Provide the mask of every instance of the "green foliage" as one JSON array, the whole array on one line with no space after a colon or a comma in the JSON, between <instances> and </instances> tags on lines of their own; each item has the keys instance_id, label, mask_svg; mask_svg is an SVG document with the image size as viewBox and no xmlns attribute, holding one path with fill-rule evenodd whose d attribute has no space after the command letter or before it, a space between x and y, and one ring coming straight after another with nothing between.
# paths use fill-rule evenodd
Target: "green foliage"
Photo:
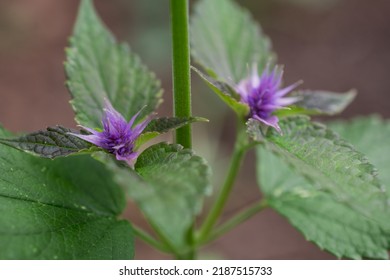
<instances>
[{"instance_id":1,"label":"green foliage","mask_svg":"<svg viewBox=\"0 0 390 280\"><path fill-rule=\"evenodd\" d=\"M160 134L165 133L171 130L179 128L194 122L208 121L207 119L199 117L180 117L182 118L176 117L160 117L162 118L157 118L152 120L148 125L143 132L146 133L156 132Z\"/></svg>"},{"instance_id":2,"label":"green foliage","mask_svg":"<svg viewBox=\"0 0 390 280\"><path fill-rule=\"evenodd\" d=\"M113 162L108 166L115 172L115 179L125 190L129 197L135 201L146 216L150 223L163 239L167 243L175 250L184 250L188 247L187 233L200 210L204 196L210 192L210 169L204 160L200 157L193 154L193 152L187 149L183 149L178 145L171 145L164 143L159 143L145 150L138 158L135 166L135 170L139 176L129 168L121 168Z\"/></svg>"},{"instance_id":3,"label":"green foliage","mask_svg":"<svg viewBox=\"0 0 390 280\"><path fill-rule=\"evenodd\" d=\"M266 36L262 33L261 29L252 19L248 12L240 7L231 0L202 0L197 3L191 25L192 54L198 63L200 63L207 71L209 75L222 81L236 84L242 79L248 76L248 67L255 63L259 66L259 69L263 69L265 65L273 56L270 50L270 42Z\"/></svg>"},{"instance_id":4,"label":"green foliage","mask_svg":"<svg viewBox=\"0 0 390 280\"><path fill-rule=\"evenodd\" d=\"M276 134L273 130L269 130L265 136L260 132L253 134L255 122L249 124L253 136L263 142L267 151L263 148L258 148L258 167L259 183L268 200L270 205L282 214L310 240L339 257L358 258L388 258L386 249L390 246L389 233L390 235L388 197L377 177L376 171L363 155L355 150L352 146L324 126L316 123L312 123L305 117L288 118L280 123L284 135Z\"/></svg>"},{"instance_id":5,"label":"green foliage","mask_svg":"<svg viewBox=\"0 0 390 280\"><path fill-rule=\"evenodd\" d=\"M0 146L0 226L1 230L0 247L0 259L131 259L134 254L132 228L128 222L117 220L117 216L121 213L125 205L123 194L118 186L114 184L110 175L103 165L86 156L63 158L52 161L35 157L10 148L5 146ZM0 128L0 137L6 137L11 136Z\"/></svg>"},{"instance_id":6,"label":"green foliage","mask_svg":"<svg viewBox=\"0 0 390 280\"><path fill-rule=\"evenodd\" d=\"M379 170L378 176L387 189L387 192L390 193L390 146L389 142L390 136L390 121L384 120L377 116L371 116L369 117L365 117L357 118L350 122L344 122L340 121L331 123L330 127L338 133L345 139L352 143L358 150L363 151L368 158Z\"/></svg>"},{"instance_id":7,"label":"green foliage","mask_svg":"<svg viewBox=\"0 0 390 280\"><path fill-rule=\"evenodd\" d=\"M55 127L48 127L46 131L37 131L17 138L3 139L0 138L0 143L10 146L23 151L31 153L35 155L47 158L54 158L79 153L91 153L97 150L93 145L69 133L80 133L61 126L57 126ZM196 117L185 118L167 117L161 117L152 120L145 129L143 134L136 140L136 147L138 148L143 144L163 133L176 129L193 122L202 121L207 121L207 119Z\"/></svg>"},{"instance_id":8,"label":"green foliage","mask_svg":"<svg viewBox=\"0 0 390 280\"><path fill-rule=\"evenodd\" d=\"M337 93L325 91L317 91L305 90L303 91L298 91L293 93L292 96L296 96L301 97L301 100L292 105L289 110L279 110L277 113L278 116L286 116L302 114L309 115L334 115L339 113L343 111L354 99L356 95L356 90L351 90L345 93Z\"/></svg>"},{"instance_id":9,"label":"green foliage","mask_svg":"<svg viewBox=\"0 0 390 280\"><path fill-rule=\"evenodd\" d=\"M292 225L302 232L306 239L315 243L322 249L329 251L340 258L343 257L355 259L367 258L384 259L388 257L386 248L389 244L386 239L387 237L378 224L372 220L358 213L349 207L348 204L334 199L333 195L317 189L313 184L303 177L298 175L293 168L289 166L279 158L260 146L257 150L258 156L257 172L261 188L267 198L267 201L270 206L289 220Z\"/></svg>"},{"instance_id":10,"label":"green foliage","mask_svg":"<svg viewBox=\"0 0 390 280\"><path fill-rule=\"evenodd\" d=\"M244 118L249 114L249 106L241 102L240 103L240 98L238 93L228 84L224 82L218 81L210 77L203 73L198 69L194 67L192 68L220 98L224 102L235 111L238 116Z\"/></svg>"},{"instance_id":11,"label":"green foliage","mask_svg":"<svg viewBox=\"0 0 390 280\"><path fill-rule=\"evenodd\" d=\"M31 133L17 138L5 139L0 139L0 143L1 143L32 154L47 158L53 158L86 151L92 147L92 145L85 141L77 137L70 134L72 132L70 129L60 126L48 127L46 131L40 131Z\"/></svg>"},{"instance_id":12,"label":"green foliage","mask_svg":"<svg viewBox=\"0 0 390 280\"><path fill-rule=\"evenodd\" d=\"M195 220L200 211L205 197L211 191L210 178L211 170L205 160L179 145L161 143L151 146L140 154L133 169L122 161L71 134L71 130L60 126L15 138L0 127L0 158L0 259L132 259L134 255L133 229L129 223L118 219L126 204L124 193L137 204L155 231L158 241L139 229L135 232L147 242L180 258L192 256L199 245L205 240L217 235L261 208L253 208L212 232L226 202L244 154L251 145L240 121L238 128L239 132L228 177L214 207L199 233L195 234ZM366 153L380 169L380 174L362 153L325 126L297 114L324 114L331 115L341 112L355 97L355 91L339 94L322 91L300 91L293 94L302 98L289 109L275 112L282 119L279 123L283 134L253 119L247 121L247 132L255 144L262 143L257 149L257 172L262 190L266 198L258 207L269 205L284 216L311 241L339 257L387 259L390 246L390 173L386 172L390 166L390 123L375 117L359 119L350 123L336 122L331 126ZM101 127L104 97L128 120L143 108L139 119L143 119L155 111L161 101L162 92L159 81L124 44L119 44L97 16L91 0L81 0L80 10L67 53L66 72L77 123L92 128ZM255 65L262 71L266 63L274 60L269 41L248 13L232 0L199 0L196 6L191 28L192 34L193 56L204 68L207 74L193 68L212 90L243 120L249 115L249 106L241 102L235 86L249 74L248 68ZM153 119L135 143L136 148L162 133L187 126L193 122L207 120L196 117L170 118ZM188 50L187 23L187 2L180 2L180 6L172 5L173 30L185 33L173 32L175 58L182 57L183 51ZM85 156L63 158L49 161L16 151L10 147L48 158L86 152L92 153L99 162ZM189 79L183 71L174 71L175 89L182 87L189 92ZM189 60L176 60L175 69L189 69ZM190 146L190 133L180 134L185 141ZM188 106L183 111L191 112L190 102L185 102Z\"/></svg>"},{"instance_id":13,"label":"green foliage","mask_svg":"<svg viewBox=\"0 0 390 280\"><path fill-rule=\"evenodd\" d=\"M141 118L153 112L161 101L162 92L160 88L160 84L153 74L148 71L137 56L130 51L127 45L116 43L114 37L104 26L97 15L90 0L82 0L73 36L70 41L70 46L67 50L67 60L65 67L68 78L67 85L73 97L71 102L76 114L76 122L88 127L101 127L101 122L104 97L108 97L113 106L117 110L128 120L147 104L147 106L141 113Z\"/></svg>"},{"instance_id":14,"label":"green foliage","mask_svg":"<svg viewBox=\"0 0 390 280\"><path fill-rule=\"evenodd\" d=\"M171 130L177 129L193 122L208 121L207 119L199 117L191 117L187 118L185 117L181 118L175 117L164 117L158 118L152 120L144 130L140 137L136 140L135 149L137 149L147 142L163 133L165 133Z\"/></svg>"},{"instance_id":15,"label":"green foliage","mask_svg":"<svg viewBox=\"0 0 390 280\"><path fill-rule=\"evenodd\" d=\"M280 124L283 134L282 136L273 129L269 129L266 136L263 140L267 148L280 156L300 173L316 183L318 187L334 193L341 199L353 194L358 195L362 194L375 196L383 193L380 182L376 179L376 172L374 168L361 153L357 152L351 145L341 139L324 125L314 122L310 122L309 118L301 116L284 119ZM250 126L254 125L259 122L250 122ZM253 138L258 136L252 134Z\"/></svg>"}]
</instances>

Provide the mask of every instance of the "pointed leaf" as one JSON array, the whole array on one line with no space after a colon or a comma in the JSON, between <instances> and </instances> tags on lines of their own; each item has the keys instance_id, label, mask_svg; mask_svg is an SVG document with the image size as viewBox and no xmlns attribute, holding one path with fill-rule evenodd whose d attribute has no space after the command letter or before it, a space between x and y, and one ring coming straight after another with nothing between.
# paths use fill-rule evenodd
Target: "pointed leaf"
<instances>
[{"instance_id":1,"label":"pointed leaf","mask_svg":"<svg viewBox=\"0 0 390 280\"><path fill-rule=\"evenodd\" d=\"M226 83L216 80L210 77L203 73L198 69L194 67L191 67L206 83L218 96L224 102L236 112L238 116L243 117L247 116L249 113L249 106L245 104L240 102L239 95L233 88Z\"/></svg>"},{"instance_id":2,"label":"pointed leaf","mask_svg":"<svg viewBox=\"0 0 390 280\"><path fill-rule=\"evenodd\" d=\"M390 230L389 215L389 201L384 188L378 179L376 169L369 163L364 155L354 149L352 145L343 140L325 126L321 124L310 122L307 117L296 117L292 118L287 118L280 122L283 135L279 134L273 130L268 130L266 137L262 139L267 149L273 152L280 157L286 162L297 172L309 180L317 189L331 194L334 200L341 202L362 215L369 217L379 223L387 230ZM255 127L250 130L255 132ZM255 123L251 123L248 125L255 125Z\"/></svg>"},{"instance_id":3,"label":"pointed leaf","mask_svg":"<svg viewBox=\"0 0 390 280\"><path fill-rule=\"evenodd\" d=\"M46 158L53 158L63 156L67 156L71 154L78 153L89 149L93 146L91 144L77 137L68 133L75 132L62 126L57 126L55 127L48 127L46 131L37 131L17 138L7 139L0 139L0 143L13 147L17 149L31 153Z\"/></svg>"},{"instance_id":4,"label":"pointed leaf","mask_svg":"<svg viewBox=\"0 0 390 280\"><path fill-rule=\"evenodd\" d=\"M147 148L138 158L135 167L137 174L129 168L120 168L115 162L111 162L109 166L115 173L117 182L124 188L127 193L137 204L143 212L151 224L164 240L177 250L184 249L188 244L186 238L187 233L200 209L205 195L210 192L210 169L203 158L195 155L189 150L177 145L171 145L164 143L160 143Z\"/></svg>"},{"instance_id":5,"label":"pointed leaf","mask_svg":"<svg viewBox=\"0 0 390 280\"><path fill-rule=\"evenodd\" d=\"M192 54L197 62L204 66L210 76L217 77L222 81L236 84L248 75L248 67L257 62L259 69L263 69L265 65L273 56L270 50L270 41L262 32L260 27L254 22L249 13L230 0L200 0L195 7L195 12L192 18L191 26Z\"/></svg>"},{"instance_id":6,"label":"pointed leaf","mask_svg":"<svg viewBox=\"0 0 390 280\"><path fill-rule=\"evenodd\" d=\"M340 258L344 257L354 259L368 258L379 259L388 259L388 254L386 249L389 245L386 234L382 229L379 224L355 211L342 201L335 200L333 195L317 189L312 183L296 173L294 169L289 166L278 157L262 147L257 147L257 168L258 180L262 190L267 198L268 204L278 212L284 216L309 240L317 244L320 248L328 251Z\"/></svg>"},{"instance_id":7,"label":"pointed leaf","mask_svg":"<svg viewBox=\"0 0 390 280\"><path fill-rule=\"evenodd\" d=\"M0 239L0 259L131 259L134 253L132 228L127 221L121 221L116 218L122 211L125 205L123 194L103 165L87 156L63 158L52 161L32 156L0 144L0 226L1 230ZM11 136L0 128L0 138Z\"/></svg>"},{"instance_id":8,"label":"pointed leaf","mask_svg":"<svg viewBox=\"0 0 390 280\"><path fill-rule=\"evenodd\" d=\"M356 95L356 90L351 90L345 93L336 93L325 91L316 91L307 90L303 91L294 92L291 96L296 96L302 99L291 106L289 110L281 110L278 112L278 116L285 116L302 114L309 115L334 115L342 112L354 99Z\"/></svg>"},{"instance_id":9,"label":"pointed leaf","mask_svg":"<svg viewBox=\"0 0 390 280\"><path fill-rule=\"evenodd\" d=\"M162 93L159 82L152 73L147 70L138 57L129 50L128 46L116 42L113 36L105 27L96 14L91 0L82 0L73 35L70 41L70 46L67 50L67 60L65 67L68 78L67 85L73 97L71 102L76 114L76 121L80 124L92 128L101 126L102 111L104 97L108 97L114 107L128 120L147 104L147 106L141 113L141 118L153 112L161 101Z\"/></svg>"},{"instance_id":10,"label":"pointed leaf","mask_svg":"<svg viewBox=\"0 0 390 280\"><path fill-rule=\"evenodd\" d=\"M156 118L152 120L151 121L148 125L143 132L145 133L156 132L160 134L165 133L171 130L180 128L181 127L194 122L206 122L209 120L199 117L180 117L182 118L174 117L164 117L160 118Z\"/></svg>"}]
</instances>

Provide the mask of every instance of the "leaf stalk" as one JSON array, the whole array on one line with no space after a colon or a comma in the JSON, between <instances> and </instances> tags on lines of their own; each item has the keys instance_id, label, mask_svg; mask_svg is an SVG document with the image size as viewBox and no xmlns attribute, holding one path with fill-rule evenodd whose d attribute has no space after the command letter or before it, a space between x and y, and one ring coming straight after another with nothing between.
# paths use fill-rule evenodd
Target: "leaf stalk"
<instances>
[{"instance_id":1,"label":"leaf stalk","mask_svg":"<svg viewBox=\"0 0 390 280\"><path fill-rule=\"evenodd\" d=\"M229 220L213 231L205 241L204 239L204 244L210 242L218 238L227 232L231 230L240 224L248 220L255 215L263 210L268 207L267 201L265 200L261 200L263 201L258 202L251 206L250 206L234 216Z\"/></svg>"}]
</instances>

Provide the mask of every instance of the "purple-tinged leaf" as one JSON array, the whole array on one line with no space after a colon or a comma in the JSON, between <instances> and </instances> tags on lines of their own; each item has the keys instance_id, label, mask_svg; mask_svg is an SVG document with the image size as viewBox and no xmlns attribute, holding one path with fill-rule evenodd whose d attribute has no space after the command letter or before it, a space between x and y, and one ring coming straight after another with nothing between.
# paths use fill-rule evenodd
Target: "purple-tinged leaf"
<instances>
[{"instance_id":1,"label":"purple-tinged leaf","mask_svg":"<svg viewBox=\"0 0 390 280\"><path fill-rule=\"evenodd\" d=\"M0 143L4 144L23 151L28 152L41 157L50 158L54 158L88 151L92 146L91 144L69 133L76 132L61 126L57 126L55 127L48 127L46 131L42 130L24 135L17 138L13 138L9 139L5 138L0 138Z\"/></svg>"}]
</instances>

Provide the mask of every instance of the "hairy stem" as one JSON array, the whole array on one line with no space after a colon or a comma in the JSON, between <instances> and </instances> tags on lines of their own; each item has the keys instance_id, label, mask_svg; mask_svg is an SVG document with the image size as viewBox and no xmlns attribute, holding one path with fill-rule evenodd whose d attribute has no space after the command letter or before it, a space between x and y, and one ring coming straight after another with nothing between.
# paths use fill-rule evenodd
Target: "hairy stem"
<instances>
[{"instance_id":1,"label":"hairy stem","mask_svg":"<svg viewBox=\"0 0 390 280\"><path fill-rule=\"evenodd\" d=\"M173 57L173 76L174 110L176 117L191 117L191 87L190 64L189 28L189 22L188 18L189 10L188 0L170 0L171 14L171 25L172 35ZM176 142L186 148L192 148L191 129L190 125L188 125L176 130Z\"/></svg>"}]
</instances>

